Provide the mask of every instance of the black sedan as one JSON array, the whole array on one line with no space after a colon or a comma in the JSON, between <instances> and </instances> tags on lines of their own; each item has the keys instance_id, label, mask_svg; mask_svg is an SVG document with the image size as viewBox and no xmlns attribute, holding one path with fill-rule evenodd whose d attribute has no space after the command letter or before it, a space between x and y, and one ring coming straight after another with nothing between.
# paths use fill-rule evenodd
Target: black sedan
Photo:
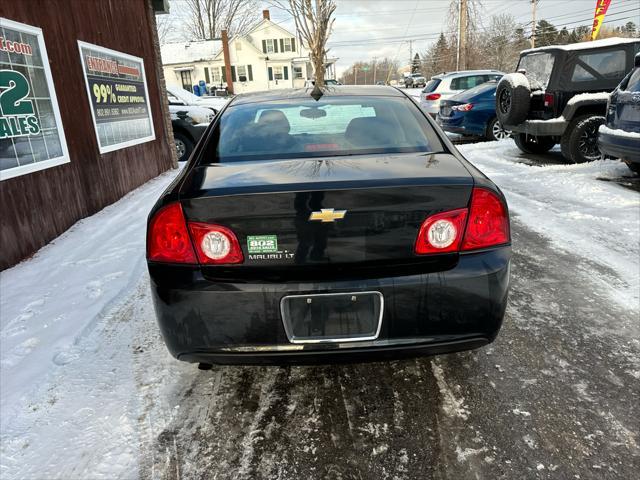
<instances>
[{"instance_id":1,"label":"black sedan","mask_svg":"<svg viewBox=\"0 0 640 480\"><path fill-rule=\"evenodd\" d=\"M631 170L640 174L640 52L635 57L635 67L629 74L611 94L607 109L606 124L600 127L598 141L600 151L606 155L615 157L625 161Z\"/></svg>"},{"instance_id":2,"label":"black sedan","mask_svg":"<svg viewBox=\"0 0 640 480\"><path fill-rule=\"evenodd\" d=\"M433 354L475 348L491 342L498 334L506 307L511 249L507 203L497 186L462 157L439 128L407 95L395 88L338 86L326 89L323 96L309 90L281 90L235 97L217 116L182 172L151 210L148 223L147 256L154 301L161 332L171 353L180 360L202 363L272 363L378 359L408 355Z\"/></svg>"}]
</instances>

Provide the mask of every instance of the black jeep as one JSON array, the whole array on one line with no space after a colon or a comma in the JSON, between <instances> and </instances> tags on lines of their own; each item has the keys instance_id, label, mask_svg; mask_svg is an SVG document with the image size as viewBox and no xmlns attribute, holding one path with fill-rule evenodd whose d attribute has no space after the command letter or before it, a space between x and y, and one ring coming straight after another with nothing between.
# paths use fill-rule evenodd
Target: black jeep
<instances>
[{"instance_id":1,"label":"black jeep","mask_svg":"<svg viewBox=\"0 0 640 480\"><path fill-rule=\"evenodd\" d=\"M560 142L563 156L569 161L578 163L601 158L597 143L598 129L605 121L606 108L609 95L633 67L635 54L640 50L640 39L618 38L607 39L568 45L549 46L526 50L521 53L516 73L505 75L498 84L496 95L496 110L497 116L506 129L512 130L516 145L525 153L544 153Z\"/></svg>"}]
</instances>

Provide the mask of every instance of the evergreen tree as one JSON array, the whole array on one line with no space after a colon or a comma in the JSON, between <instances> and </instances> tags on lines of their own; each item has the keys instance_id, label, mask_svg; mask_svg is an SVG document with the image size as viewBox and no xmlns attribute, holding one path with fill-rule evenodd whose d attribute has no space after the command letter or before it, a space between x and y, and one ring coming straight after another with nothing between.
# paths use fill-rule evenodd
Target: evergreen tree
<instances>
[{"instance_id":1,"label":"evergreen tree","mask_svg":"<svg viewBox=\"0 0 640 480\"><path fill-rule=\"evenodd\" d=\"M544 46L553 45L557 43L558 32L556 27L549 22L543 19L544 20L540 20L536 26L535 32L535 36L536 40L535 45L538 47Z\"/></svg>"},{"instance_id":2,"label":"evergreen tree","mask_svg":"<svg viewBox=\"0 0 640 480\"><path fill-rule=\"evenodd\" d=\"M421 67L421 62L420 57L418 53L416 53L413 59L411 67L411 73L420 73Z\"/></svg>"}]
</instances>

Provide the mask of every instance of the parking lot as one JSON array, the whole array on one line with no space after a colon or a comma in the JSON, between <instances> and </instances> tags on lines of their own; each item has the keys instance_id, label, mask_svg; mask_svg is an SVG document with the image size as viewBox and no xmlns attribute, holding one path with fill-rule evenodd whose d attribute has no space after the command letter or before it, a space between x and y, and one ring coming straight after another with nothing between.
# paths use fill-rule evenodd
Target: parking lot
<instances>
[{"instance_id":1,"label":"parking lot","mask_svg":"<svg viewBox=\"0 0 640 480\"><path fill-rule=\"evenodd\" d=\"M37 256L3 276L4 299L3 350L3 416L2 433L3 479L57 476L68 478L329 478L559 478L633 478L639 468L640 338L638 299L638 192L620 185L630 178L624 166L612 161L586 165L538 164L524 161L515 147L508 142L460 145L461 151L499 184L511 205L513 238L512 288L503 329L494 344L471 352L383 363L288 367L216 367L206 372L171 358L158 332L143 261L144 217L151 202L176 173L164 176L77 226ZM68 341L52 346L40 340L53 333L59 315L66 315ZM40 286L24 296L19 287L36 275ZM65 310L66 297L76 302L74 311ZM83 307L84 298L97 312Z\"/></svg>"}]
</instances>

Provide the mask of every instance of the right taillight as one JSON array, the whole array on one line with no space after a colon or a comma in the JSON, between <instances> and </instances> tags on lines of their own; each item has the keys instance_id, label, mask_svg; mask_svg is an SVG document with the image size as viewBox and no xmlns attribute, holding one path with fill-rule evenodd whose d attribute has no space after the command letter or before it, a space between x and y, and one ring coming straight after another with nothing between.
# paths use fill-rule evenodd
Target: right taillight
<instances>
[{"instance_id":1,"label":"right taillight","mask_svg":"<svg viewBox=\"0 0 640 480\"><path fill-rule=\"evenodd\" d=\"M425 96L425 100L434 101L440 99L441 95L442 94L437 93L433 93Z\"/></svg>"},{"instance_id":2,"label":"right taillight","mask_svg":"<svg viewBox=\"0 0 640 480\"><path fill-rule=\"evenodd\" d=\"M462 243L461 250L466 251L490 247L508 243L510 239L509 219L506 207L499 197L492 191L482 188L474 188L473 189L466 230Z\"/></svg>"},{"instance_id":3,"label":"right taillight","mask_svg":"<svg viewBox=\"0 0 640 480\"><path fill-rule=\"evenodd\" d=\"M507 244L510 240L509 220L506 207L500 198L492 191L482 188L473 188L470 207L442 212L428 217L420 227L414 248L414 252L418 255L425 255L449 253L481 249Z\"/></svg>"}]
</instances>

